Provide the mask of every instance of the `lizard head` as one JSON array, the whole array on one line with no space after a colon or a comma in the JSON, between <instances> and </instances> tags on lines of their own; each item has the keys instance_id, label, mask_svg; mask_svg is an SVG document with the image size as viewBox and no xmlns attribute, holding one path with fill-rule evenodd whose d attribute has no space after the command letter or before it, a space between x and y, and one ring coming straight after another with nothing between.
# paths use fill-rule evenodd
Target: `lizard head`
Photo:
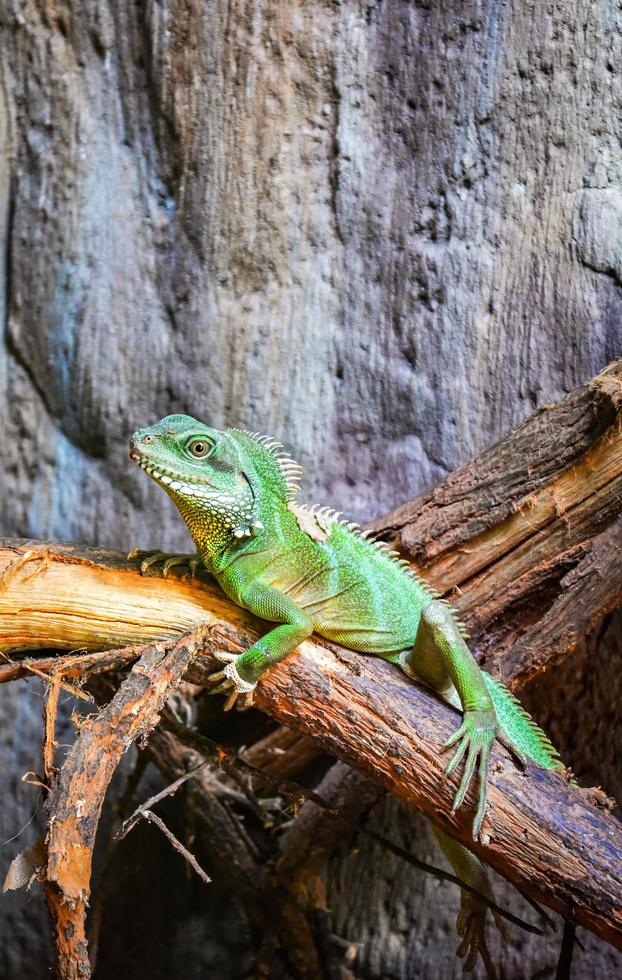
<instances>
[{"instance_id":1,"label":"lizard head","mask_svg":"<svg viewBox=\"0 0 622 980\"><path fill-rule=\"evenodd\" d=\"M286 503L297 490L296 482L300 467L281 450L280 444L257 434L235 429L223 431L212 428L187 415L170 415L151 426L136 431L130 439L130 456L174 501L187 524L200 554L222 550L232 540L249 537L262 530L276 501Z\"/></svg>"},{"instance_id":2,"label":"lizard head","mask_svg":"<svg viewBox=\"0 0 622 980\"><path fill-rule=\"evenodd\" d=\"M130 458L167 492L175 503L187 524L198 548L223 545L228 539L250 535L255 521L255 496L243 454L230 434L212 428L189 416L170 415L151 426L140 429L132 435L130 442Z\"/></svg>"}]
</instances>

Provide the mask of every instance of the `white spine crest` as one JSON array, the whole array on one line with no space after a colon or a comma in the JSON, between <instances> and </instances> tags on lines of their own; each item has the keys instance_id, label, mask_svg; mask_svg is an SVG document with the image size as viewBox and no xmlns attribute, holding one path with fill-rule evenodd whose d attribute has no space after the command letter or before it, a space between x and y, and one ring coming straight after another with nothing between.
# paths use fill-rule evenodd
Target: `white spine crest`
<instances>
[{"instance_id":1,"label":"white spine crest","mask_svg":"<svg viewBox=\"0 0 622 980\"><path fill-rule=\"evenodd\" d=\"M342 517L341 512L325 507L297 503L289 507L297 516L300 528L319 540L326 540L326 536L333 525L338 525L365 543L365 545L382 555L403 570L405 574L414 579L419 587L432 599L438 599L440 594L424 580L420 577L407 560L400 557L400 553L392 548L385 542L374 537L374 532L368 529L362 530L359 525ZM468 635L464 626L454 614L459 629L464 638L468 640ZM318 526L313 528L313 534L309 530L313 522ZM441 600L447 604L447 600Z\"/></svg>"},{"instance_id":2,"label":"white spine crest","mask_svg":"<svg viewBox=\"0 0 622 980\"><path fill-rule=\"evenodd\" d=\"M287 489L286 499L289 501L294 500L300 489L298 482L303 472L303 467L285 451L282 443L272 438L257 432L236 428L229 431L240 433L252 439L270 453L275 460L285 481Z\"/></svg>"}]
</instances>

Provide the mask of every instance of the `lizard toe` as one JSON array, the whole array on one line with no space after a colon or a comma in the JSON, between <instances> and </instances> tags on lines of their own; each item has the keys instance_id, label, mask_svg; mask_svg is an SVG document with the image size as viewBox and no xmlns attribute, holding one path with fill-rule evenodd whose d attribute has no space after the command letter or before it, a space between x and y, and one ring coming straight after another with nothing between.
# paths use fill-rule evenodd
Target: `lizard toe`
<instances>
[{"instance_id":1,"label":"lizard toe","mask_svg":"<svg viewBox=\"0 0 622 980\"><path fill-rule=\"evenodd\" d=\"M239 655L239 654L227 651L221 650L217 650L210 653L213 657L221 662L227 663L231 663L236 661Z\"/></svg>"}]
</instances>

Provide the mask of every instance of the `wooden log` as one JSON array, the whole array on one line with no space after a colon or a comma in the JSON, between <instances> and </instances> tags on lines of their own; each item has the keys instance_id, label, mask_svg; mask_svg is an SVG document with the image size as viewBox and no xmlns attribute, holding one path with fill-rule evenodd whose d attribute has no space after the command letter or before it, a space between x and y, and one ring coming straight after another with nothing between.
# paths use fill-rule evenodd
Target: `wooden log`
<instances>
[{"instance_id":1,"label":"wooden log","mask_svg":"<svg viewBox=\"0 0 622 980\"><path fill-rule=\"evenodd\" d=\"M490 804L483 841L473 846L471 832L473 793L468 804L453 819L449 815L458 777L445 778L442 745L458 724L458 715L385 662L311 639L263 680L258 692L258 706L284 723L318 740L326 750L382 782L388 789L417 807L448 832L474 849L484 860L537 899L622 948L622 836L619 823L608 813L602 812L560 776L530 766L526 777L500 747L493 752L490 782ZM78 547L13 542L0 549L0 643L5 650L43 647L95 650L178 635L194 623L228 623L235 641L248 644L266 627L229 602L216 586L204 581L193 582L142 576L121 555Z\"/></svg>"},{"instance_id":2,"label":"wooden log","mask_svg":"<svg viewBox=\"0 0 622 980\"><path fill-rule=\"evenodd\" d=\"M455 607L468 623L476 654L483 666L517 688L574 650L578 637L594 629L621 600L622 569L619 520L622 509L622 360L618 360L589 382L555 405L543 407L497 444L454 473L439 486L374 522L371 527L410 561L442 593L450 596Z\"/></svg>"}]
</instances>

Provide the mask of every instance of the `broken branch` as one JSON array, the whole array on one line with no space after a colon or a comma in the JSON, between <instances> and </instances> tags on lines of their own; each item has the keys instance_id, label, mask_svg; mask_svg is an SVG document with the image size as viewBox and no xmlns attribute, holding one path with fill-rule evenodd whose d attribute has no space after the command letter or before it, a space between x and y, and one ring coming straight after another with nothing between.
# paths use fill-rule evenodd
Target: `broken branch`
<instances>
[{"instance_id":1,"label":"broken branch","mask_svg":"<svg viewBox=\"0 0 622 980\"><path fill-rule=\"evenodd\" d=\"M205 628L174 641L162 642L147 646L111 701L94 718L85 721L53 785L46 804L50 816L47 844L47 867L44 887L55 930L58 976L64 980L75 980L91 976L85 929L85 916L89 896L92 858L100 812L108 785L122 755L136 738L147 735L157 723L161 709L171 691L175 689L188 665L205 638Z\"/></svg>"}]
</instances>

